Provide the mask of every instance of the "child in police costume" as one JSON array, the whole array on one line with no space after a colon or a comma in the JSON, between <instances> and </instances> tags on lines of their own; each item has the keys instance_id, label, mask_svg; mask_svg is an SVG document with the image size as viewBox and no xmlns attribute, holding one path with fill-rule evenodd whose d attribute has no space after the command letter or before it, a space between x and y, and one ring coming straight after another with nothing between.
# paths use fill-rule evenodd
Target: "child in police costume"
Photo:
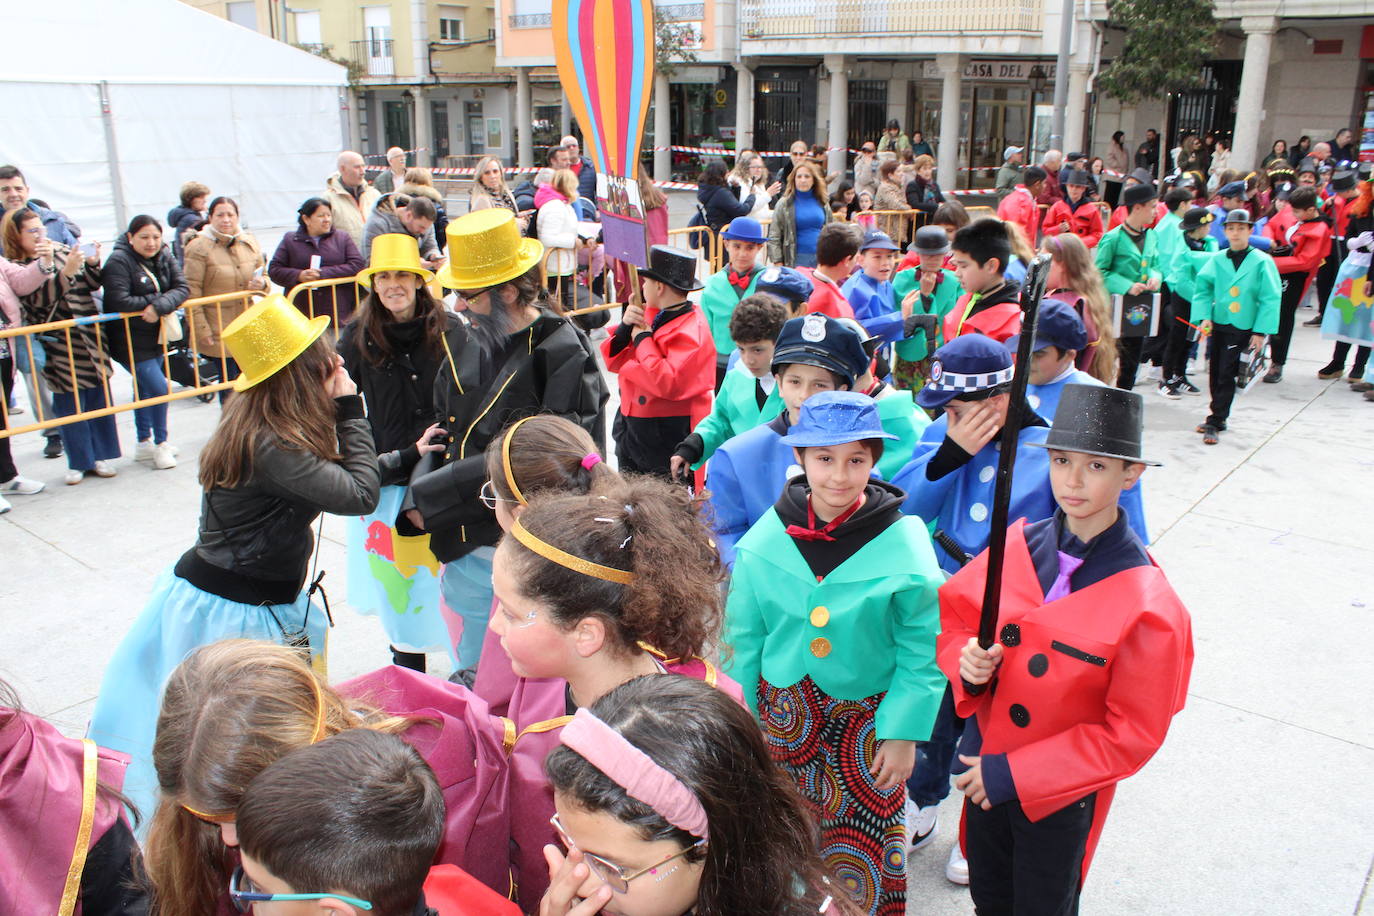
<instances>
[{"instance_id":1,"label":"child in police costume","mask_svg":"<svg viewBox=\"0 0 1374 916\"><path fill-rule=\"evenodd\" d=\"M790 447L780 441L790 426L797 422L802 404L811 396L822 391L853 390L857 379L867 373L870 360L857 334L831 317L815 313L789 320L778 335L771 367L786 409L769 421L722 443L707 465L707 485L711 523L726 566L733 565L735 543L773 505L788 479L800 473Z\"/></svg>"},{"instance_id":2,"label":"child in police costume","mask_svg":"<svg viewBox=\"0 0 1374 916\"><path fill-rule=\"evenodd\" d=\"M913 328L914 333L896 343L892 377L897 387L915 391L923 387L928 371L928 361L931 354L943 341L941 329L944 320L964 292L957 275L945 265L951 249L949 234L940 226L923 226L917 230L910 250L918 257L916 266L896 272L893 279L894 297L899 304L904 323L914 315L930 315L935 317L935 339L932 346L923 330Z\"/></svg>"},{"instance_id":3,"label":"child in police costume","mask_svg":"<svg viewBox=\"0 0 1374 916\"><path fill-rule=\"evenodd\" d=\"M783 401L771 369L776 339L788 317L787 307L772 295L756 294L741 300L729 320L729 333L739 353L739 360L727 372L710 412L677 447L671 460L672 476L677 479L688 467L698 470L722 443L776 417L783 409Z\"/></svg>"},{"instance_id":4,"label":"child in police costume","mask_svg":"<svg viewBox=\"0 0 1374 916\"><path fill-rule=\"evenodd\" d=\"M1017 521L1008 532L997 642L985 651L976 641L989 562L986 552L941 587L940 666L949 679L959 714L975 716L964 737L959 760L969 768L955 779L964 795L964 841L974 905L979 914L1072 914L1117 783L1141 768L1162 744L1172 717L1184 706L1193 655L1189 615L1161 571L1131 531L1117 499L1136 485L1148 461L1141 456L1142 397L1106 386L1067 386L1045 442L1057 509L1053 517L1035 522Z\"/></svg>"},{"instance_id":5,"label":"child in police costume","mask_svg":"<svg viewBox=\"0 0 1374 916\"><path fill-rule=\"evenodd\" d=\"M808 301L815 289L815 285L809 277L794 268L779 266L772 266L764 269L756 279L755 292L771 295L783 302L788 307L788 317L796 317L806 313Z\"/></svg>"},{"instance_id":6,"label":"child in police costume","mask_svg":"<svg viewBox=\"0 0 1374 916\"><path fill-rule=\"evenodd\" d=\"M883 363L875 358L882 339L870 335L856 319L840 319L840 323L850 327L860 339L865 352L869 357L868 369L857 378L853 389L874 399L883 428L897 439L887 447L877 463L878 475L888 480L906 465L923 429L930 424L930 417L922 410L916 408L912 392L895 387L877 376L878 367Z\"/></svg>"},{"instance_id":7,"label":"child in police costume","mask_svg":"<svg viewBox=\"0 0 1374 916\"><path fill-rule=\"evenodd\" d=\"M1278 331L1281 299L1281 281L1273 257L1250 246L1252 220L1248 211L1236 208L1225 219L1228 248L1210 256L1198 273L1192 306L1192 321L1209 337L1209 382L1211 399L1209 416L1196 427L1206 445L1217 445L1221 431L1225 431L1237 385L1237 374L1242 356L1251 351L1258 353L1264 346L1264 337Z\"/></svg>"},{"instance_id":8,"label":"child in police costume","mask_svg":"<svg viewBox=\"0 0 1374 916\"><path fill-rule=\"evenodd\" d=\"M890 433L885 432L870 397L837 390L816 395L802 406L799 419L782 439L805 472L789 480L778 501L740 542L726 613L724 641L731 649L727 668L756 706L774 758L796 782L820 820L822 857L867 913L904 916L906 887L903 783L913 768L916 742L928 736L943 690L933 656L936 625L935 592L942 578L922 520L901 514L902 491L870 475Z\"/></svg>"},{"instance_id":9,"label":"child in police costume","mask_svg":"<svg viewBox=\"0 0 1374 916\"><path fill-rule=\"evenodd\" d=\"M759 222L751 217L740 217L733 220L720 234L728 259L727 265L708 278L700 296L700 307L707 320L716 352L716 386L718 390L724 380L733 346L729 328L730 319L737 305L756 291L755 286L763 269L757 265L757 255L767 243L767 237Z\"/></svg>"},{"instance_id":10,"label":"child in police costume","mask_svg":"<svg viewBox=\"0 0 1374 916\"><path fill-rule=\"evenodd\" d=\"M1159 264L1158 235L1149 226L1158 221L1155 206L1156 196L1153 184L1143 183L1123 189L1121 198L1128 213L1124 222L1104 235L1096 250L1095 261L1109 294L1113 296L1134 295L1159 291L1163 279ZM1134 386L1146 339L1145 337L1120 338L1118 342L1119 362L1117 387L1129 390Z\"/></svg>"}]
</instances>

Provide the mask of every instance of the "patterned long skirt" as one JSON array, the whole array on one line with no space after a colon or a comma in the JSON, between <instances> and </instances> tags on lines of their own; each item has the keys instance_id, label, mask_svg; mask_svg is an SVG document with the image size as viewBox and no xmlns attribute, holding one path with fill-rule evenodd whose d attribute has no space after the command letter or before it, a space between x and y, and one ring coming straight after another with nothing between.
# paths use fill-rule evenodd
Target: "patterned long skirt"
<instances>
[{"instance_id":1,"label":"patterned long skirt","mask_svg":"<svg viewBox=\"0 0 1374 916\"><path fill-rule=\"evenodd\" d=\"M875 713L883 693L860 700L840 700L825 694L808 676L789 688L776 688L760 679L759 706L772 757L791 775L821 825L821 858L862 909L879 916L904 916L906 883L904 805L907 791L904 784L885 791L878 790L870 773L878 745L875 730Z\"/></svg>"}]
</instances>

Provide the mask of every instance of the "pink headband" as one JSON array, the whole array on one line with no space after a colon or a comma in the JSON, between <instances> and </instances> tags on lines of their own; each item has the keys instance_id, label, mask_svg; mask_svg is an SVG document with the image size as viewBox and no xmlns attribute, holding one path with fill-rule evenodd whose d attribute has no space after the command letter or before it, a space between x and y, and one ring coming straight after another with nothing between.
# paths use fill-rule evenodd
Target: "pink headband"
<instances>
[{"instance_id":1,"label":"pink headband","mask_svg":"<svg viewBox=\"0 0 1374 916\"><path fill-rule=\"evenodd\" d=\"M650 807L671 824L693 835L704 839L708 838L707 816L699 800L682 782L587 709L581 708L561 731L561 743L579 754L634 798Z\"/></svg>"},{"instance_id":2,"label":"pink headband","mask_svg":"<svg viewBox=\"0 0 1374 916\"><path fill-rule=\"evenodd\" d=\"M590 471L594 466L602 461L602 457L595 453L590 453L581 460L581 466L585 469Z\"/></svg>"}]
</instances>

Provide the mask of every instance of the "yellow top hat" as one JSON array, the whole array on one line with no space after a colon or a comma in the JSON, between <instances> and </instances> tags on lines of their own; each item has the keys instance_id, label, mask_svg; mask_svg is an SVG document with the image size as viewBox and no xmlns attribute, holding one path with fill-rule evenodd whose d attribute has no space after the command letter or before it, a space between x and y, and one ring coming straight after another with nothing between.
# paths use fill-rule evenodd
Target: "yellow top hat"
<instances>
[{"instance_id":1,"label":"yellow top hat","mask_svg":"<svg viewBox=\"0 0 1374 916\"><path fill-rule=\"evenodd\" d=\"M447 246L449 261L439 270L439 282L449 288L459 290L476 290L488 288L521 276L541 260L544 246L536 239L522 238L512 212L507 209L494 207L471 212L450 222L447 227Z\"/></svg>"},{"instance_id":2,"label":"yellow top hat","mask_svg":"<svg viewBox=\"0 0 1374 916\"><path fill-rule=\"evenodd\" d=\"M265 380L283 368L308 348L324 331L330 323L328 315L309 319L278 293L261 299L232 321L222 332L222 341L242 372L234 382L234 390L243 391Z\"/></svg>"},{"instance_id":3,"label":"yellow top hat","mask_svg":"<svg viewBox=\"0 0 1374 916\"><path fill-rule=\"evenodd\" d=\"M410 235L398 233L389 233L376 236L372 242L369 266L356 275L356 281L366 286L371 275L385 271L404 271L417 274L427 283L434 281L434 273L422 266L417 240Z\"/></svg>"}]
</instances>

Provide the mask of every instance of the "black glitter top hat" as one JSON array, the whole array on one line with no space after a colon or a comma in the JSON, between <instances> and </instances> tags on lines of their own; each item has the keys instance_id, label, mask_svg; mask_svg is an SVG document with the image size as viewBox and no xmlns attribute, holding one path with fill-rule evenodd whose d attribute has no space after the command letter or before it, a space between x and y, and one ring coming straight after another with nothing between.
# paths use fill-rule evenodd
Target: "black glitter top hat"
<instances>
[{"instance_id":1,"label":"black glitter top hat","mask_svg":"<svg viewBox=\"0 0 1374 916\"><path fill-rule=\"evenodd\" d=\"M1041 447L1121 459L1129 462L1157 466L1161 463L1141 456L1143 427L1143 398L1138 393L1101 385L1069 384L1064 387L1049 434Z\"/></svg>"}]
</instances>

